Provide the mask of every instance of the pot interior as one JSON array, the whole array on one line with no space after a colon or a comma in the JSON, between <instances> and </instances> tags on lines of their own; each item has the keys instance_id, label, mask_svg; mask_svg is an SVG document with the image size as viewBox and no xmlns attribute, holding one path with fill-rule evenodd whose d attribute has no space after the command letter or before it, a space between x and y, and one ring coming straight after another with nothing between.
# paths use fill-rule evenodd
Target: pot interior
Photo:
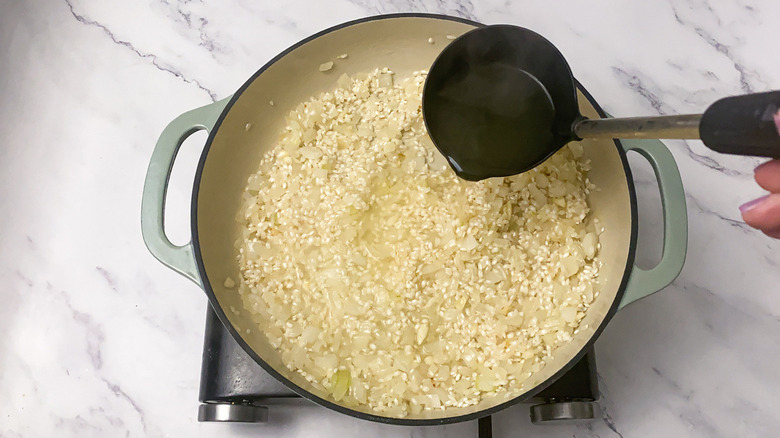
<instances>
[{"instance_id":1,"label":"pot interior","mask_svg":"<svg viewBox=\"0 0 780 438\"><path fill-rule=\"evenodd\" d=\"M227 276L235 280L240 277L234 244L241 234L235 218L247 178L256 171L263 154L274 145L284 125L285 115L298 104L319 93L336 88L336 79L343 73L353 74L370 71L378 67L389 67L399 77L406 77L414 71L428 69L438 54L449 41L446 35L459 35L473 28L473 24L432 16L396 16L352 23L320 34L283 53L246 83L226 109L203 154L194 205L193 234L197 236L196 252L202 261L201 272L204 284L221 319L234 327L233 334L238 336L265 368L297 386L294 390L338 410L381 421L394 421L368 409L342 407L323 391L316 389L296 373L289 371L244 310L236 289L222 287ZM601 292L592 304L573 341L555 351L553 360L526 382L520 398L526 398L542 388L537 387L567 366L590 341L615 310L631 251L632 233L632 200L629 187L633 184L625 164L625 157L612 140L588 140L583 142L587 156L592 162L591 179L599 189L590 194L591 213L605 225L606 231L601 238ZM423 412L405 417L404 422L431 423L464 420L477 412L496 407L516 397L516 393L510 397L499 396L487 399L475 406ZM592 104L580 93L580 111L587 117L599 117ZM326 72L318 71L319 64L334 60L334 67ZM340 54L348 54L347 59L336 59Z\"/></svg>"}]
</instances>

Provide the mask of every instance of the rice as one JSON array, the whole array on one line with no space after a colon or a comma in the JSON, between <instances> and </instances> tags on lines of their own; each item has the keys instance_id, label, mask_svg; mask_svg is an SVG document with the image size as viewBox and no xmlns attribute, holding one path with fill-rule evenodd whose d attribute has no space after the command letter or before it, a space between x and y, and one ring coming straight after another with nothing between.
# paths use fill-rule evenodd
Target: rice
<instances>
[{"instance_id":1,"label":"rice","mask_svg":"<svg viewBox=\"0 0 780 438\"><path fill-rule=\"evenodd\" d=\"M422 122L421 95L426 73L420 71L398 82L387 68L351 77L342 74L335 91L322 93L290 111L278 144L263 157L259 171L248 180L238 218L244 232L237 242L241 274L237 287L245 307L288 367L344 405L368 407L384 415L401 417L427 410L469 406L488 396L520 392L524 381L543 368L557 347L570 341L597 293L599 224L589 216L587 196L593 187L586 178L589 165L579 144L568 145L532 172L471 183L459 179L432 145Z\"/></svg>"}]
</instances>

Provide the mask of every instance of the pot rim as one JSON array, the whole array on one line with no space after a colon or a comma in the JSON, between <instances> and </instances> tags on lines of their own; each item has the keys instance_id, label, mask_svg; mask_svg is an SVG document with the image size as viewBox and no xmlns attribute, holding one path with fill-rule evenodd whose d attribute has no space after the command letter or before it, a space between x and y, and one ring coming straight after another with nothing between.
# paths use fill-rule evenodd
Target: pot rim
<instances>
[{"instance_id":1,"label":"pot rim","mask_svg":"<svg viewBox=\"0 0 780 438\"><path fill-rule=\"evenodd\" d=\"M416 419L389 417L371 413L361 412L320 397L302 388L283 376L261 358L243 339L229 320L224 309L220 306L209 280L201 254L198 230L198 197L202 174L206 159L216 133L230 110L248 87L267 69L292 51L310 41L337 30L366 22L397 18L423 18L454 21L478 27L486 25L468 19L440 14L418 13L397 13L371 16L345 22L325 29L295 43L270 60L248 79L233 95L217 119L208 137L197 166L191 201L191 232L194 257L204 290L213 309L224 326L245 352L267 372L298 395L329 409L361 419L386 424L418 426L449 424L473 420L496 413L514 405L530 399L556 381L572 368L591 348L619 308L634 264L638 232L636 195L632 175L625 150L621 146L619 140L613 140L619 153L627 183L630 203L631 230L626 266L615 298L608 311L591 337L576 355L548 379L521 395L489 408L467 414L431 419ZM607 116L592 96L575 78L575 84L602 118Z\"/></svg>"}]
</instances>

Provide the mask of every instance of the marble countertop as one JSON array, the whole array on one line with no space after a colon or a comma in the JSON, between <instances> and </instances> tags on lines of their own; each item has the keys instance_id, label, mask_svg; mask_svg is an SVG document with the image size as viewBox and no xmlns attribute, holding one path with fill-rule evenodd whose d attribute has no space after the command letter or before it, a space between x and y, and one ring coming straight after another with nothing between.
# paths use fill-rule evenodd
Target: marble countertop
<instances>
[{"instance_id":1,"label":"marble countertop","mask_svg":"<svg viewBox=\"0 0 780 438\"><path fill-rule=\"evenodd\" d=\"M0 437L35 436L359 436L464 437L477 435L475 422L441 427L411 428L373 424L315 407L271 408L269 424L246 426L197 423L196 418L206 298L196 286L161 265L147 251L140 237L140 198L144 175L155 141L166 124L180 113L233 93L252 73L284 48L315 32L347 20L381 13L420 11L457 15L488 23L508 22L531 28L552 39L568 59L576 75L608 112L617 115L698 113L718 97L780 87L780 57L776 46L780 3L774 0L682 0L547 2L485 0L355 0L259 2L244 0L153 0L142 2L84 0L0 1L0 245ZM681 276L666 289L618 313L596 345L603 416L589 425L540 428L529 423L525 407L515 407L494 416L495 436L645 437L649 436L758 437L775 435L780 428L780 244L743 225L737 207L762 193L751 178L758 159L716 155L697 141L668 141L685 181L690 221L689 255ZM648 266L660 251L660 202L649 165L632 157L641 211L639 263ZM198 134L188 141L172 181L168 221L175 241L187 241L187 207L196 158L206 136Z\"/></svg>"}]
</instances>

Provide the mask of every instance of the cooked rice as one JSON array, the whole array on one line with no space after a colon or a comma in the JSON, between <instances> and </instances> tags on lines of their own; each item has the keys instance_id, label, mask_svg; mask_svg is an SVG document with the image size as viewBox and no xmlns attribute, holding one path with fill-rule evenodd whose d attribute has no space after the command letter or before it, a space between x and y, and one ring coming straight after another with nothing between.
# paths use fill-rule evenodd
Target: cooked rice
<instances>
[{"instance_id":1,"label":"cooked rice","mask_svg":"<svg viewBox=\"0 0 780 438\"><path fill-rule=\"evenodd\" d=\"M432 145L422 122L421 97L425 73L420 71L396 84L391 71L383 69L352 78L342 74L335 91L322 93L290 111L280 142L262 159L259 172L249 178L238 217L244 232L238 243L241 276L238 289L244 305L288 367L344 405L365 405L384 415L401 417L428 409L469 406L498 393L521 392L523 382L542 368L558 346L568 343L597 293L599 223L590 218L586 196L593 187L587 180L588 165L580 145L573 142L536 169L519 175L476 182L460 181Z\"/></svg>"}]
</instances>

